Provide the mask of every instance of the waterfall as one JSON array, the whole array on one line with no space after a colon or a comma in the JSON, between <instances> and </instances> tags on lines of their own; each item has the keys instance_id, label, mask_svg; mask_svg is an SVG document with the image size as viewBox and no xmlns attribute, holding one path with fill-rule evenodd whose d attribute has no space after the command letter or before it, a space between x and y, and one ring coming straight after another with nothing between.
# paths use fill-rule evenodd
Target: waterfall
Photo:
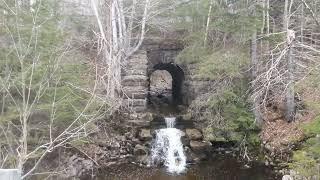
<instances>
[{"instance_id":1,"label":"waterfall","mask_svg":"<svg viewBox=\"0 0 320 180\"><path fill-rule=\"evenodd\" d=\"M156 133L156 138L152 146L151 155L151 161L153 164L164 163L164 164L167 168L168 172L173 173L180 173L184 171L186 167L186 157L184 153L183 146L181 139L183 132L178 129L174 128L176 118L165 118L167 128L157 130Z\"/></svg>"},{"instance_id":2,"label":"waterfall","mask_svg":"<svg viewBox=\"0 0 320 180\"><path fill-rule=\"evenodd\" d=\"M174 117L168 117L166 118L165 119L165 120L167 128L174 128L175 124L175 122L176 118Z\"/></svg>"}]
</instances>

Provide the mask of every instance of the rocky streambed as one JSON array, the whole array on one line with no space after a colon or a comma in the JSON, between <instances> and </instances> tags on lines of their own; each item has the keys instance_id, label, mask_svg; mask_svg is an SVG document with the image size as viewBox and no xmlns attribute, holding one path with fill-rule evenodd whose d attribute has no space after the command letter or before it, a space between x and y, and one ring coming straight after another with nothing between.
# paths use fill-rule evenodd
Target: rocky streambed
<instances>
[{"instance_id":1,"label":"rocky streambed","mask_svg":"<svg viewBox=\"0 0 320 180\"><path fill-rule=\"evenodd\" d=\"M263 179L278 179L275 174L273 168L257 162L244 163L239 160L233 150L227 147L217 147L218 145L204 140L203 133L193 125L193 122L180 116L177 117L175 127L182 131L181 140L186 158L186 171L180 174L172 174L167 172L163 165L151 166L150 162L152 145L155 140L157 130L165 127L165 121L163 116L161 116L144 113L145 114L129 114L121 120L107 126L100 125L100 128L91 138L88 143L83 144L71 152L66 153L60 158L64 162L58 162L67 175L62 178L95 179L101 180L106 179L138 179L184 179L188 180L199 179L227 179L233 180L252 179L256 180ZM53 157L51 163L58 159ZM103 130L101 127L110 128ZM112 128L114 132L110 133Z\"/></svg>"},{"instance_id":2,"label":"rocky streambed","mask_svg":"<svg viewBox=\"0 0 320 180\"><path fill-rule=\"evenodd\" d=\"M227 155L214 155L203 162L196 164L190 164L187 166L188 170L184 173L178 174L172 174L167 172L166 169L157 167L148 167L140 166L133 164L124 164L117 166L112 166L107 168L100 171L98 177L95 179L100 180L118 179L129 180L200 180L198 179L205 180L272 180L281 179L281 177L276 175L273 170L273 169L262 164L254 162L249 165L238 160L234 157Z\"/></svg>"}]
</instances>

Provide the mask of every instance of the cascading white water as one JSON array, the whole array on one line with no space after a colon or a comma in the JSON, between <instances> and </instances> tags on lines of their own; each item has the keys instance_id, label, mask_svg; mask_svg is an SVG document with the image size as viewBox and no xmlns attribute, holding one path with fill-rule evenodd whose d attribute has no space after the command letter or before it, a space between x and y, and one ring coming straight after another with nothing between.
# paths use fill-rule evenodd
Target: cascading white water
<instances>
[{"instance_id":1,"label":"cascading white water","mask_svg":"<svg viewBox=\"0 0 320 180\"><path fill-rule=\"evenodd\" d=\"M181 137L183 133L183 132L178 129L174 128L175 124L175 118L165 118L167 128L157 130L156 133L156 138L151 151L151 160L153 164L157 164L159 162L163 162L167 169L170 173L180 173L186 170L186 157L183 150L183 145L181 141Z\"/></svg>"},{"instance_id":2,"label":"cascading white water","mask_svg":"<svg viewBox=\"0 0 320 180\"><path fill-rule=\"evenodd\" d=\"M168 117L166 118L165 119L165 120L167 128L174 128L175 124L175 122L176 118L174 117Z\"/></svg>"}]
</instances>

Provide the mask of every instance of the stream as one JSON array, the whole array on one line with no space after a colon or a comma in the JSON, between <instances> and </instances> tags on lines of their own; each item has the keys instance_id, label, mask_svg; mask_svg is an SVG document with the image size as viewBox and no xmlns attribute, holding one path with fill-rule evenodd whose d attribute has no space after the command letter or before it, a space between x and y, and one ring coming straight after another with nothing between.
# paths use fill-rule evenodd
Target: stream
<instances>
[{"instance_id":1,"label":"stream","mask_svg":"<svg viewBox=\"0 0 320 180\"><path fill-rule=\"evenodd\" d=\"M157 134L151 150L151 160L149 166L139 166L136 164L124 164L111 167L102 170L97 180L121 179L122 180L208 180L272 180L279 179L272 168L264 165L264 164L256 162L252 162L247 165L231 155L213 154L205 161L198 164L187 164L184 150L180 139L181 135L181 131L175 128L176 118L166 118L165 120L167 126L168 127L156 130Z\"/></svg>"},{"instance_id":2,"label":"stream","mask_svg":"<svg viewBox=\"0 0 320 180\"><path fill-rule=\"evenodd\" d=\"M213 157L207 161L199 164L193 165L189 165L186 172L181 174L173 174L168 172L166 168L145 167L141 167L133 164L126 164L119 166L112 167L108 169L103 170L102 175L96 180L108 180L112 179L119 180L117 179L126 180L272 180L281 179L281 177L278 177L274 172L272 168L264 166L263 164L257 163L251 163L249 168L243 163L237 160L236 158L229 156L218 155L218 156Z\"/></svg>"}]
</instances>

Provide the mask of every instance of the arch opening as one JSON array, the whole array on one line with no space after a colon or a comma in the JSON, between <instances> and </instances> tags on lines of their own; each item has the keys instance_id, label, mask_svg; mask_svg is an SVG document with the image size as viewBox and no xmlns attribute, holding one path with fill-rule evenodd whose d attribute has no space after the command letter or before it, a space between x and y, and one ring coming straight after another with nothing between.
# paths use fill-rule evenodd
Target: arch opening
<instances>
[{"instance_id":1,"label":"arch opening","mask_svg":"<svg viewBox=\"0 0 320 180\"><path fill-rule=\"evenodd\" d=\"M173 63L159 63L153 67L149 74L149 92L148 97L149 105L154 106L169 105L181 105L183 101L182 93L182 89L184 78L184 73L182 69L177 65Z\"/></svg>"}]
</instances>

